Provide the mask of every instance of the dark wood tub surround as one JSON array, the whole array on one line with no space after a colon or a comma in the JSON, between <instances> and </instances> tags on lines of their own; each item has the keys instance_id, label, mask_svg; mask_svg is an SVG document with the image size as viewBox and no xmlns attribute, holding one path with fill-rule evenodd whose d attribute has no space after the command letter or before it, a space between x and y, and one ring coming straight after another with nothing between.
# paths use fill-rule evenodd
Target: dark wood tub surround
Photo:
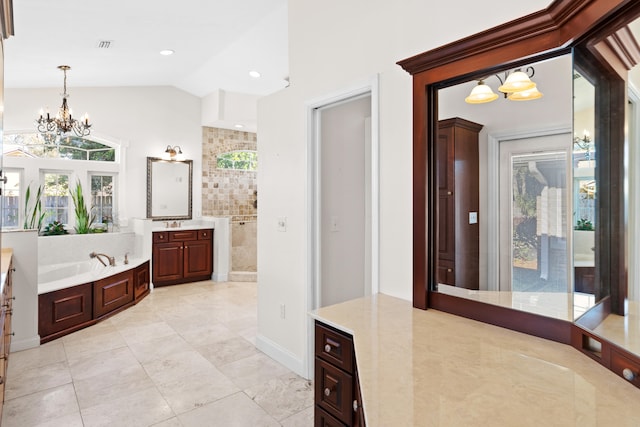
<instances>
[{"instance_id":1,"label":"dark wood tub surround","mask_svg":"<svg viewBox=\"0 0 640 427\"><path fill-rule=\"evenodd\" d=\"M574 51L577 69L596 80L596 135L599 145L598 172L600 205L598 211L601 226L598 235L599 247L596 253L596 296L605 302L590 315L583 316L585 324L609 312L623 314L627 292L627 270L625 260L624 136L625 86L626 72L640 59L640 50L623 26L640 15L640 3L636 0L556 0L548 8L460 40L398 62L400 66L413 75L413 306L422 309L433 308L572 345L620 375L620 367L626 362L635 369L636 377L640 376L640 358L592 334L580 322L572 323L441 294L434 291L438 272L437 222L438 203L436 153L438 119L437 94L438 89L489 75ZM600 356L591 348L592 338L601 344Z\"/></svg>"},{"instance_id":2,"label":"dark wood tub surround","mask_svg":"<svg viewBox=\"0 0 640 427\"><path fill-rule=\"evenodd\" d=\"M132 269L92 282L50 292L39 295L38 324L38 330L42 344L94 324L119 312L137 303L149 294L149 261Z\"/></svg>"}]
</instances>

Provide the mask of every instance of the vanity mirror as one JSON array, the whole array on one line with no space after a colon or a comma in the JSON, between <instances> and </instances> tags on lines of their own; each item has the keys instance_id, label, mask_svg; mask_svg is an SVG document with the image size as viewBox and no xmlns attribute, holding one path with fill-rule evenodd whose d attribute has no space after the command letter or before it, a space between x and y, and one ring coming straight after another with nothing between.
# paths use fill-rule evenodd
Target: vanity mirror
<instances>
[{"instance_id":1,"label":"vanity mirror","mask_svg":"<svg viewBox=\"0 0 640 427\"><path fill-rule=\"evenodd\" d=\"M147 157L147 218L155 220L188 220L192 218L192 160L173 161L152 157Z\"/></svg>"},{"instance_id":2,"label":"vanity mirror","mask_svg":"<svg viewBox=\"0 0 640 427\"><path fill-rule=\"evenodd\" d=\"M572 345L622 375L618 355L636 364L639 356L631 346L598 334L605 320L626 315L628 289L627 270L627 218L625 136L626 83L628 72L640 59L640 46L626 26L640 15L640 3L629 0L555 0L547 9L400 62L401 66L413 75L414 125L413 159L414 219L413 304L419 308L434 308ZM470 105L463 102L479 81L497 86L496 76L519 69L527 71L544 95L541 99L519 103L505 99L501 93L491 104ZM558 305L564 314L551 313L550 296L565 298ZM455 185L457 178L468 179L461 187ZM454 177L454 185L450 187L446 177ZM533 286L538 289L522 290L520 286ZM454 170L441 166L444 159ZM459 144L462 158L456 157ZM477 263L477 271L468 268Z\"/></svg>"}]
</instances>

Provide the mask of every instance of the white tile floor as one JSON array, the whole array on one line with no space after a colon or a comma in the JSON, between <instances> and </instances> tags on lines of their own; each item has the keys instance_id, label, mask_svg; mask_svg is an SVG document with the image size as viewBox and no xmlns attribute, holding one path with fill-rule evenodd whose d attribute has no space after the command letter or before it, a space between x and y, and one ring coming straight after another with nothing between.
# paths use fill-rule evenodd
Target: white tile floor
<instances>
[{"instance_id":1,"label":"white tile floor","mask_svg":"<svg viewBox=\"0 0 640 427\"><path fill-rule=\"evenodd\" d=\"M310 383L255 349L257 288L254 282L198 283L158 288L137 305L98 324L33 349L10 355L2 427L57 426L162 426L166 427L215 426L313 426L313 391Z\"/></svg>"}]
</instances>

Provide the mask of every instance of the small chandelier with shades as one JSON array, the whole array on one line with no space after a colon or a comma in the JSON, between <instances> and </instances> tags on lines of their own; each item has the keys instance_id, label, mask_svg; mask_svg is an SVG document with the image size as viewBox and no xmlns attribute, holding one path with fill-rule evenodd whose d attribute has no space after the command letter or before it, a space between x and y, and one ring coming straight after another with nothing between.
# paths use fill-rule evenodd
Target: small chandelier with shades
<instances>
[{"instance_id":1,"label":"small chandelier with shades","mask_svg":"<svg viewBox=\"0 0 640 427\"><path fill-rule=\"evenodd\" d=\"M537 90L536 84L531 79L535 72L534 67L527 67L525 71L518 69L510 73L506 72L504 75L504 80L498 75L494 75L502 83L497 89L503 93L505 98L514 101L527 101L541 98L543 94ZM481 78L478 83L472 90L469 96L465 98L465 102L472 104L478 104L492 102L499 97Z\"/></svg>"},{"instance_id":2,"label":"small chandelier with shades","mask_svg":"<svg viewBox=\"0 0 640 427\"><path fill-rule=\"evenodd\" d=\"M40 110L39 118L36 119L36 125L38 132L44 135L49 134L54 134L62 136L72 131L79 137L89 136L91 126L87 112L79 121L72 116L72 111L68 105L67 99L69 95L67 92L67 71L72 68L67 65L61 65L56 67L64 72L64 83L62 97L62 104L55 117L51 117L49 111Z\"/></svg>"}]
</instances>

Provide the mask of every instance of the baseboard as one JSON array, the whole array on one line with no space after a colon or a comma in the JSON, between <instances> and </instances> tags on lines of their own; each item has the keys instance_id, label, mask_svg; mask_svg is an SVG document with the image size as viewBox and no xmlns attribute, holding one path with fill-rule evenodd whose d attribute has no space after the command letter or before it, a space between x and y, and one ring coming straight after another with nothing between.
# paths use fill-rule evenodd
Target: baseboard
<instances>
[{"instance_id":1,"label":"baseboard","mask_svg":"<svg viewBox=\"0 0 640 427\"><path fill-rule=\"evenodd\" d=\"M216 282L224 282L228 281L228 273L213 273L211 279Z\"/></svg>"},{"instance_id":2,"label":"baseboard","mask_svg":"<svg viewBox=\"0 0 640 427\"><path fill-rule=\"evenodd\" d=\"M35 336L27 339L15 340L12 339L11 344L11 353L15 352L29 349L37 347L40 345L40 335Z\"/></svg>"},{"instance_id":3,"label":"baseboard","mask_svg":"<svg viewBox=\"0 0 640 427\"><path fill-rule=\"evenodd\" d=\"M303 361L299 359L292 353L264 336L258 335L256 338L256 347L261 351L270 357L283 365L298 375L304 378L309 379L303 365Z\"/></svg>"}]
</instances>

